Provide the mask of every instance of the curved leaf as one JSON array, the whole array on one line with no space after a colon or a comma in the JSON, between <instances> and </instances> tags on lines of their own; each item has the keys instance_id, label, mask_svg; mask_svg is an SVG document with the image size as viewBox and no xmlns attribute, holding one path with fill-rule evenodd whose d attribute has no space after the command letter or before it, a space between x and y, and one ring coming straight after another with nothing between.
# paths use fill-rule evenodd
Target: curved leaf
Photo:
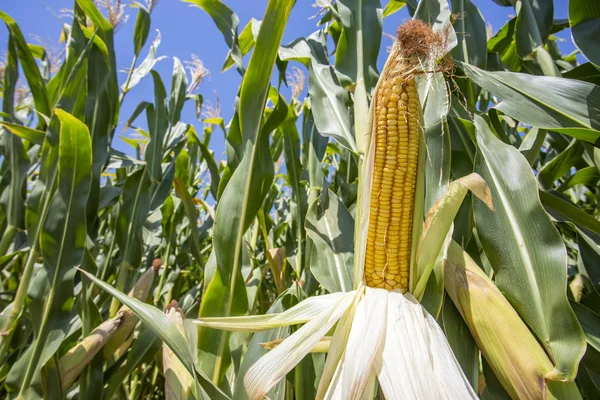
<instances>
[{"instance_id":1,"label":"curved leaf","mask_svg":"<svg viewBox=\"0 0 600 400\"><path fill-rule=\"evenodd\" d=\"M279 51L279 56L283 61L296 60L301 62L309 67L309 79L308 92L311 99L311 106L315 124L319 133L324 136L330 136L352 151L357 152L355 139L351 124L351 119L349 110L350 98L348 91L341 87L333 67L329 65L326 46L326 37L322 30L314 33L307 37L299 39L286 46L282 46Z\"/></svg>"},{"instance_id":2,"label":"curved leaf","mask_svg":"<svg viewBox=\"0 0 600 400\"><path fill-rule=\"evenodd\" d=\"M572 31L573 40L577 46L588 59L597 66L600 66L600 42L598 38L600 34L600 8L595 0L569 0L569 21Z\"/></svg>"},{"instance_id":3,"label":"curved leaf","mask_svg":"<svg viewBox=\"0 0 600 400\"><path fill-rule=\"evenodd\" d=\"M134 298L128 296L102 281L85 271L79 269L79 271L100 288L131 309L141 321L157 335L173 352L186 368L190 374L196 378L196 384L201 387L205 396L201 396L201 392L196 394L202 398L209 399L228 399L228 397L210 381L210 379L195 367L194 356L191 350L191 346L182 335L175 324L162 312L156 308Z\"/></svg>"},{"instance_id":4,"label":"curved leaf","mask_svg":"<svg viewBox=\"0 0 600 400\"><path fill-rule=\"evenodd\" d=\"M46 281L41 285L36 285L38 289L48 287L47 291L41 290L34 298L43 304L43 310L38 317L39 328L34 343L13 366L7 379L9 386L15 388L20 387L20 394L24 395L40 388L31 388L32 381L37 381L42 367L50 360L57 350L66 334L70 317L70 306L73 294L74 267L82 263L86 239L86 223L85 212L91 185L91 173L92 157L91 140L88 128L78 119L60 109L56 109L55 113L61 122L58 158L58 184L50 204L51 213L45 219L40 239L40 247L45 266L44 274L38 274L39 279L45 275Z\"/></svg>"},{"instance_id":5,"label":"curved leaf","mask_svg":"<svg viewBox=\"0 0 600 400\"><path fill-rule=\"evenodd\" d=\"M338 0L337 5L342 30L335 54L335 66L338 71L345 76L348 84L364 85L366 93L370 93L377 83L378 73L376 64L380 46L382 31L381 5L379 0Z\"/></svg>"},{"instance_id":6,"label":"curved leaf","mask_svg":"<svg viewBox=\"0 0 600 400\"><path fill-rule=\"evenodd\" d=\"M220 0L181 0L187 3L190 3L203 10L210 15L218 29L220 30L230 51L227 57L231 57L239 68L243 69L242 53L239 45L238 32L239 19L237 15Z\"/></svg>"},{"instance_id":7,"label":"curved leaf","mask_svg":"<svg viewBox=\"0 0 600 400\"><path fill-rule=\"evenodd\" d=\"M354 221L351 214L334 193L326 189L309 207L306 217L306 230L314 245L310 262L310 270L323 287L331 293L338 292L347 292L353 289L353 282L354 248L353 237L350 233L354 232Z\"/></svg>"},{"instance_id":8,"label":"curved leaf","mask_svg":"<svg viewBox=\"0 0 600 400\"><path fill-rule=\"evenodd\" d=\"M458 66L463 69L466 75L480 86L494 95L500 100L494 107L519 121L532 126L554 130L594 144L600 140L600 87L586 82L555 77L535 76L528 74L505 72L488 72L468 64L457 61Z\"/></svg>"},{"instance_id":9,"label":"curved leaf","mask_svg":"<svg viewBox=\"0 0 600 400\"><path fill-rule=\"evenodd\" d=\"M583 334L566 297L566 251L560 235L541 206L537 193L535 179L528 163L514 147L505 144L495 137L484 119L476 115L477 142L479 149L474 170L485 179L491 190L495 203L496 210L492 212L477 201L474 205L476 225L481 244L495 272L495 283L504 294L544 346L555 366L557 375L570 380L576 376L578 364L585 350Z\"/></svg>"},{"instance_id":10,"label":"curved leaf","mask_svg":"<svg viewBox=\"0 0 600 400\"><path fill-rule=\"evenodd\" d=\"M134 32L134 53L137 58L141 50L145 44L149 34L150 24L151 23L150 16L150 11L144 6L140 3L135 3L136 8L138 8L138 14L136 20Z\"/></svg>"},{"instance_id":11,"label":"curved leaf","mask_svg":"<svg viewBox=\"0 0 600 400\"><path fill-rule=\"evenodd\" d=\"M216 255L219 276L226 291L221 309L226 317L234 311L234 290L238 279L241 275L242 253L245 233L254 219L273 182L274 174L274 167L269 148L269 134L284 120L288 110L278 103L270 118L263 122L263 113L270 87L270 80L278 49L293 4L293 0L270 0L258 37L257 43L244 76L240 91L239 118L243 155L240 165L236 168L220 198L216 209L213 244ZM220 341L214 375L218 382L223 375L221 369L225 351L227 334L220 334Z\"/></svg>"},{"instance_id":12,"label":"curved leaf","mask_svg":"<svg viewBox=\"0 0 600 400\"><path fill-rule=\"evenodd\" d=\"M537 48L544 45L547 39L553 25L553 1L541 0L521 0L516 22L515 30L516 46L517 52L521 58L525 58Z\"/></svg>"},{"instance_id":13,"label":"curved leaf","mask_svg":"<svg viewBox=\"0 0 600 400\"><path fill-rule=\"evenodd\" d=\"M21 68L22 68L35 102L36 111L48 117L53 113L49 102L45 84L31 51L25 40L21 31L15 20L5 13L0 10L0 18L4 21L14 40L18 56L21 62Z\"/></svg>"},{"instance_id":14,"label":"curved leaf","mask_svg":"<svg viewBox=\"0 0 600 400\"><path fill-rule=\"evenodd\" d=\"M44 141L46 134L44 131L42 131L24 126L3 121L0 121L0 125L4 127L8 130L15 135L32 143L41 145Z\"/></svg>"}]
</instances>

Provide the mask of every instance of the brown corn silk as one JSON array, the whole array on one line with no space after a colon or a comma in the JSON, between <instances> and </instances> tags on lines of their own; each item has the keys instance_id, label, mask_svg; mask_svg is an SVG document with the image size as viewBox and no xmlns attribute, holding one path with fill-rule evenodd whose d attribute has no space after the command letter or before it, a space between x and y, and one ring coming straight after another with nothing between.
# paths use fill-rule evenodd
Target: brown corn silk
<instances>
[{"instance_id":1,"label":"brown corn silk","mask_svg":"<svg viewBox=\"0 0 600 400\"><path fill-rule=\"evenodd\" d=\"M365 263L365 281L368 286L382 288L390 290L399 289L404 292L408 289L411 253L415 189L417 174L420 139L420 107L414 76L423 72L423 63L431 58L432 50L441 47L444 41L441 35L433 32L431 27L420 21L412 20L398 28L398 38L385 65L374 95L372 130L370 149L374 154L369 205L369 219Z\"/></svg>"}]
</instances>

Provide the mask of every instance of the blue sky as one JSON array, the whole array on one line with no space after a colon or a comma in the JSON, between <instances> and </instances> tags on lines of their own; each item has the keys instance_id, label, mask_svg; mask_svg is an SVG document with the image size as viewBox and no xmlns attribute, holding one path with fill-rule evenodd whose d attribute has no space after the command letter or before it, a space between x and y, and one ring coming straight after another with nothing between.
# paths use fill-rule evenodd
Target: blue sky
<instances>
[{"instance_id":1,"label":"blue sky","mask_svg":"<svg viewBox=\"0 0 600 400\"><path fill-rule=\"evenodd\" d=\"M224 73L219 72L228 51L222 36L208 15L200 9L178 0L159 0L153 11L150 37L140 56L144 57L157 29L162 33L162 41L157 54L170 57L161 61L155 66L169 90L173 61L171 57L177 57L182 61L190 60L192 53L199 57L210 71L210 77L203 82L197 91L214 105L216 91L221 102L222 115L228 122L233 112L233 102L240 83L240 74L233 68ZM58 10L72 8L73 0L3 0L0 8L16 20L28 41L35 42L35 36L39 37L51 46L58 48L58 39L62 24L70 22L68 18L57 18ZM296 38L310 35L316 28L317 19L310 19L318 10L312 7L313 0L297 0L284 33L283 44L289 43ZM148 76L128 94L121 110L119 126L113 147L127 151L127 146L119 138L119 134L132 135L132 131L121 133L122 128L137 104L144 100L153 101L153 90L152 79ZM127 9L128 19L116 33L116 56L118 69L125 69L130 66L133 56L133 32L137 10ZM262 19L268 0L222 0L240 17L240 31L251 18ZM472 0L481 11L487 23L491 24L494 33L498 31L514 12L513 8L497 6L492 0ZM384 21L384 32L393 34L397 25L409 17L405 9ZM200 132L203 124L196 120L193 103L188 102L183 110L182 121L194 124ZM218 158L223 158L224 140L220 131L213 135L211 146ZM555 0L555 18L566 18L568 14L568 0ZM558 35L564 40L561 45L564 53L575 49L568 30ZM385 50L392 40L384 35L379 58L379 67L383 65L387 54ZM5 53L8 34L3 26L0 30L0 53ZM119 82L124 83L126 73L119 73ZM285 89L284 94L289 99L290 91ZM388 0L382 0L382 5L386 4ZM249 55L244 60L247 65ZM140 116L140 122L146 119Z\"/></svg>"}]
</instances>

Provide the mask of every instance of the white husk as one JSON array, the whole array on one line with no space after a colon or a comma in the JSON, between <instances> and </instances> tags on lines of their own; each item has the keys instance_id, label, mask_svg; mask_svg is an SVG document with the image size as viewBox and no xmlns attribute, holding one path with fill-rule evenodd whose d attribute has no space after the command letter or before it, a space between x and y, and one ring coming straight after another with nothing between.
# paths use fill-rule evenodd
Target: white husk
<instances>
[{"instance_id":1,"label":"white husk","mask_svg":"<svg viewBox=\"0 0 600 400\"><path fill-rule=\"evenodd\" d=\"M346 352L343 360L344 366L341 389L343 398L351 399L360 397L367 387L376 356L380 352L385 340L387 308L388 291L367 287L364 299L358 306L353 321L347 344L347 348L352 350Z\"/></svg>"},{"instance_id":2,"label":"white husk","mask_svg":"<svg viewBox=\"0 0 600 400\"><path fill-rule=\"evenodd\" d=\"M244 379L249 399L260 399L305 357L316 343L340 320L333 337L316 398L321 399L359 400L373 393L373 375L377 375L381 389L388 400L471 399L477 398L454 356L444 335L437 323L417 301L412 295L399 292L361 286L357 291L347 293L329 310L323 311L253 365Z\"/></svg>"},{"instance_id":3,"label":"white husk","mask_svg":"<svg viewBox=\"0 0 600 400\"><path fill-rule=\"evenodd\" d=\"M333 326L346 311L353 301L354 293L345 293L334 307L321 313L290 336L279 345L256 362L249 370L244 379L247 394L249 399L262 399L278 382L282 378L298 364Z\"/></svg>"},{"instance_id":4,"label":"white husk","mask_svg":"<svg viewBox=\"0 0 600 400\"><path fill-rule=\"evenodd\" d=\"M304 323L320 315L325 311L330 311L343 298L348 295L346 293L334 293L320 296L309 297L295 306L281 313L253 316L225 317L205 318L192 321L203 326L224 330L240 332L254 332L286 326Z\"/></svg>"},{"instance_id":5,"label":"white husk","mask_svg":"<svg viewBox=\"0 0 600 400\"><path fill-rule=\"evenodd\" d=\"M477 399L476 394L470 386L451 350L444 335L435 321L419 303L410 295L403 295L397 292L391 292L388 299L387 331L385 345L376 363L376 368L381 388L387 399L457 399Z\"/></svg>"}]
</instances>

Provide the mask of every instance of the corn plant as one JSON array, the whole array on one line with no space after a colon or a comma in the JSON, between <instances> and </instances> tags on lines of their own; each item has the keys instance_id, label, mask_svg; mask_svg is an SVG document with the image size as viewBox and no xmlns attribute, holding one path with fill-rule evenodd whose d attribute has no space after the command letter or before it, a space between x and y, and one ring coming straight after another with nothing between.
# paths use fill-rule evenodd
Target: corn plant
<instances>
[{"instance_id":1,"label":"corn plant","mask_svg":"<svg viewBox=\"0 0 600 400\"><path fill-rule=\"evenodd\" d=\"M240 28L237 14L220 0L184 0L192 12L210 15L229 50L222 70L240 82L231 120L224 120L216 110L203 114L202 80L207 72L201 60L193 58L189 77L181 60L174 58L170 89L155 69L160 33L149 42L155 1L135 4L134 54L126 78L118 80L114 35L126 11L121 3L74 0L71 20L64 26L65 54L54 73L46 49L28 42L13 18L0 11L9 35L2 73L0 212L0 393L7 398L323 399L327 398L450 399L592 399L600 396L600 225L598 215L600 112L600 52L594 39L600 34L598 8L593 0L569 0L569 20L553 20L553 1L493 0L516 16L489 37L484 17L470 0L317 0L316 32L284 44L283 36L296 1L270 0L262 18ZM385 49L382 21L405 8L412 17L398 27L385 64L376 62ZM153 83L154 99L139 103L131 115L121 115L123 100L143 80ZM563 56L554 34L570 28L577 51ZM128 153L113 148L120 120L126 122ZM181 121L185 102L193 103L200 121ZM211 149L222 133L227 151L221 162Z\"/></svg>"}]
</instances>

